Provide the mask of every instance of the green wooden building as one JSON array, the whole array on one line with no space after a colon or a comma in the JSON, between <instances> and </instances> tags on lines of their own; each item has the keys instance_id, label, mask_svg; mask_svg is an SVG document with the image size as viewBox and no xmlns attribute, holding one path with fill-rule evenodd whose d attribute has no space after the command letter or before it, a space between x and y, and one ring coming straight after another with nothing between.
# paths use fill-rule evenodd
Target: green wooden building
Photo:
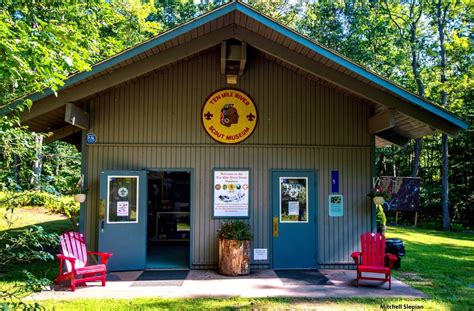
<instances>
[{"instance_id":1,"label":"green wooden building","mask_svg":"<svg viewBox=\"0 0 474 311\"><path fill-rule=\"evenodd\" d=\"M375 148L391 144L404 145L411 139L438 132L455 135L468 125L457 117L325 47L239 2L231 2L93 66L91 71L78 73L69 78L55 97L49 90L30 96L34 103L32 109L22 115L22 122L34 131L53 132L49 140L64 140L76 144L81 149L87 199L81 206L81 226L90 248L114 252L110 265L112 270L156 268L180 268L203 269L216 267L218 254L216 231L224 220L235 218L248 222L252 231L252 268L348 268L352 266L350 253L359 248L359 235L375 227L374 209L367 196L371 186Z\"/></svg>"}]
</instances>

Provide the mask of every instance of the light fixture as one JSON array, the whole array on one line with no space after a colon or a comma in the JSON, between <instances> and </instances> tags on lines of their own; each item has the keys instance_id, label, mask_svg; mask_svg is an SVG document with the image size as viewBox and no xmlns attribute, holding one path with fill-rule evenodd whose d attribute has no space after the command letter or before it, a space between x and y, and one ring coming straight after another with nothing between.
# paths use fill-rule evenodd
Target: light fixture
<instances>
[{"instance_id":1,"label":"light fixture","mask_svg":"<svg viewBox=\"0 0 474 311\"><path fill-rule=\"evenodd\" d=\"M235 84L233 85L237 84L237 78L238 76L234 74L227 74L226 77L226 83L229 84Z\"/></svg>"}]
</instances>

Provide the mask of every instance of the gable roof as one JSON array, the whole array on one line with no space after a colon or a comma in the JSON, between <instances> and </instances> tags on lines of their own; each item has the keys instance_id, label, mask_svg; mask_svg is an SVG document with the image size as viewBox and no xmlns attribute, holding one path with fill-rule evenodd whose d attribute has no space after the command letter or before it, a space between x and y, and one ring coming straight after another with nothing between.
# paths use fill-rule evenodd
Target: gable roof
<instances>
[{"instance_id":1,"label":"gable roof","mask_svg":"<svg viewBox=\"0 0 474 311\"><path fill-rule=\"evenodd\" d=\"M153 54L163 57L167 50L201 36L221 30L220 36L215 36L214 40L209 39L206 46L198 46L201 50L223 39L238 38L263 51L296 67L328 81L376 104L376 112L392 109L396 109L398 118L407 124L410 123L412 127L400 128L399 133L388 133L389 141L397 143L397 137L413 138L425 135L435 128L452 135L468 127L467 123L441 107L430 102L397 85L375 73L368 70L336 52L258 12L251 7L240 2L230 2L192 20L94 65L90 71L77 73L70 76L58 91L59 97L63 96L65 100L61 103L61 98L54 100L55 104L48 104L47 99L55 96L50 89L27 96L34 102L41 102L42 106L50 105L50 108L39 109L34 105L31 112L24 114L23 120L27 121L53 110L70 101L78 100L78 96L69 98L62 95L68 90L107 75L119 72L120 68L139 62ZM9 113L16 103L1 107L0 114ZM415 124L413 120L422 122L424 124ZM195 51L188 48L188 54ZM394 140L389 139L394 135Z\"/></svg>"}]
</instances>

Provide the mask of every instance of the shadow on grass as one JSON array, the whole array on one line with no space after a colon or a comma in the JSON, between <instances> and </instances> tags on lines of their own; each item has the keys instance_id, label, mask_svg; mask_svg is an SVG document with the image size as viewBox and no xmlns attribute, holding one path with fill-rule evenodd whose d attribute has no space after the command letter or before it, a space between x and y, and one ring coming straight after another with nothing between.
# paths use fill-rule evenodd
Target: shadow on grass
<instances>
[{"instance_id":1,"label":"shadow on grass","mask_svg":"<svg viewBox=\"0 0 474 311\"><path fill-rule=\"evenodd\" d=\"M68 231L73 231L77 230L74 224L74 218L73 220L67 219L60 219L58 220L50 221L23 226L5 230L1 232L12 233L16 233L33 226L39 226L43 227L44 230L49 233L56 233L60 235L61 234Z\"/></svg>"}]
</instances>

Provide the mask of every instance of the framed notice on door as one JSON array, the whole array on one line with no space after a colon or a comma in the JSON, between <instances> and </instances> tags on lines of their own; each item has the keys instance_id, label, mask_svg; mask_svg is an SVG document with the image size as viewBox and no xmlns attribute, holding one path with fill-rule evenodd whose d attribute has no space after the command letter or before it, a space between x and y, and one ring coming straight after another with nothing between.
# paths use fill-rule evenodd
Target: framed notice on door
<instances>
[{"instance_id":1,"label":"framed notice on door","mask_svg":"<svg viewBox=\"0 0 474 311\"><path fill-rule=\"evenodd\" d=\"M279 188L280 195L279 199L280 207L280 223L308 223L308 210L307 206L308 200L308 177L279 177Z\"/></svg>"},{"instance_id":2,"label":"framed notice on door","mask_svg":"<svg viewBox=\"0 0 474 311\"><path fill-rule=\"evenodd\" d=\"M213 172L213 203L212 205L214 218L245 218L249 217L250 187L250 171L238 169L232 170L228 169L224 170L216 169Z\"/></svg>"}]
</instances>

